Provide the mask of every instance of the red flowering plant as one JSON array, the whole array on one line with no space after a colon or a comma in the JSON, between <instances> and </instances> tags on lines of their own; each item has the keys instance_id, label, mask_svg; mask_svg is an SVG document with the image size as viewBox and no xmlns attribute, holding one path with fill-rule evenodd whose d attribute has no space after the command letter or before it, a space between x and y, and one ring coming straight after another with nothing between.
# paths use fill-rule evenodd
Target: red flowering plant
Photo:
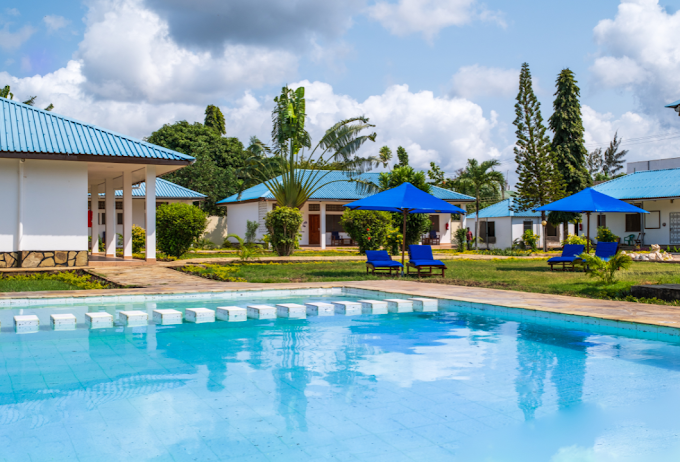
<instances>
[{"instance_id":1,"label":"red flowering plant","mask_svg":"<svg viewBox=\"0 0 680 462\"><path fill-rule=\"evenodd\" d=\"M391 222L389 213L374 211L346 210L341 219L341 224L345 232L358 244L360 253L364 254L366 250L377 250L384 246L387 235L388 228Z\"/></svg>"}]
</instances>

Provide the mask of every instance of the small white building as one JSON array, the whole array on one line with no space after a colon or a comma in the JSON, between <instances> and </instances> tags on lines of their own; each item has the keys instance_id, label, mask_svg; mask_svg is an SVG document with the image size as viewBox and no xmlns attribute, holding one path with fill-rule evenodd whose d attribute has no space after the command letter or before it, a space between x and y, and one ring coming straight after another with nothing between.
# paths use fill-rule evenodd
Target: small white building
<instances>
[{"instance_id":1,"label":"small white building","mask_svg":"<svg viewBox=\"0 0 680 462\"><path fill-rule=\"evenodd\" d=\"M332 171L322 180L328 183L315 192L307 203L302 208L303 220L300 246L319 246L323 248L334 245L345 245L349 237L343 230L340 219L345 209L344 204L370 196L358 191L355 184L347 182L348 178L342 171ZM230 234L245 236L247 221L258 221L257 239L261 239L267 232L264 220L266 214L274 208L276 201L264 184L259 184L244 191L241 195L235 194L219 202L217 205L227 207L227 226ZM431 214L432 230L434 230L441 246L450 246L452 241L452 233L465 223L465 215L452 218L451 214ZM431 193L436 197L464 209L464 204L475 201L472 197L449 190L433 186ZM358 178L378 184L379 173L364 173Z\"/></svg>"},{"instance_id":2,"label":"small white building","mask_svg":"<svg viewBox=\"0 0 680 462\"><path fill-rule=\"evenodd\" d=\"M535 234L540 236L539 248L543 245L543 231L541 223L541 213L532 211L517 212L512 210L513 198L508 198L479 211L479 234L480 238L479 249L504 249L512 247L514 241L521 238L528 229ZM564 238L562 225L557 227L547 224L546 229L548 247L559 246ZM467 219L466 226L475 234L476 213L471 213ZM574 233L574 225L569 224L569 233Z\"/></svg>"}]
</instances>

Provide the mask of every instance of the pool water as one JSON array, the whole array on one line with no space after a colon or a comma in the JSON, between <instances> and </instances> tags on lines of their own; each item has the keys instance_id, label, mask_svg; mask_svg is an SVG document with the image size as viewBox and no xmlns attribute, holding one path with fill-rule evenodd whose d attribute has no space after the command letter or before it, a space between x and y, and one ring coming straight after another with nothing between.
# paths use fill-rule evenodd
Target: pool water
<instances>
[{"instance_id":1,"label":"pool water","mask_svg":"<svg viewBox=\"0 0 680 462\"><path fill-rule=\"evenodd\" d=\"M579 330L477 315L449 308L433 313L316 317L306 319L132 327L90 330L81 325L74 331L51 331L48 326L33 334L14 334L6 317L21 310L0 310L0 461L302 461L307 460L424 461L518 461L527 462L678 461L680 452L680 345ZM156 308L207 307L358 299L350 296L330 295L231 301L156 301ZM49 313L97 310L148 309L147 305L102 305L97 306L29 308L23 313L40 313L41 323Z\"/></svg>"}]
</instances>

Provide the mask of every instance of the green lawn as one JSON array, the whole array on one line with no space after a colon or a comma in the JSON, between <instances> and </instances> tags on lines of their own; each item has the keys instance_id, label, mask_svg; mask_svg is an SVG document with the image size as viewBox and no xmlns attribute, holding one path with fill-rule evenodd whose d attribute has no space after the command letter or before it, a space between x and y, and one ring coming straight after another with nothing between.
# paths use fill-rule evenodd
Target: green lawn
<instances>
[{"instance_id":1,"label":"green lawn","mask_svg":"<svg viewBox=\"0 0 680 462\"><path fill-rule=\"evenodd\" d=\"M67 290L79 290L79 287L59 280L18 280L11 278L4 279L0 279L0 292L13 292L36 291Z\"/></svg>"},{"instance_id":2,"label":"green lawn","mask_svg":"<svg viewBox=\"0 0 680 462\"><path fill-rule=\"evenodd\" d=\"M88 274L82 274L77 271L61 271L52 273L36 273L29 275L0 275L0 292L48 291L71 290L106 289L111 285L100 281Z\"/></svg>"},{"instance_id":3,"label":"green lawn","mask_svg":"<svg viewBox=\"0 0 680 462\"><path fill-rule=\"evenodd\" d=\"M598 298L626 298L631 285L665 283L680 283L680 265L644 262L635 262L629 270L617 272L618 282L610 286L602 286L582 272L551 272L545 259L529 260L510 259L498 260L455 260L447 261L447 276L444 280L440 277L422 278L422 281L459 285ZM358 262L319 262L315 263L251 264L237 265L239 270L230 275L252 282L264 283L297 282L349 281L373 279L387 279L388 276L374 276L366 275L365 264ZM413 275L410 279L417 280Z\"/></svg>"}]
</instances>

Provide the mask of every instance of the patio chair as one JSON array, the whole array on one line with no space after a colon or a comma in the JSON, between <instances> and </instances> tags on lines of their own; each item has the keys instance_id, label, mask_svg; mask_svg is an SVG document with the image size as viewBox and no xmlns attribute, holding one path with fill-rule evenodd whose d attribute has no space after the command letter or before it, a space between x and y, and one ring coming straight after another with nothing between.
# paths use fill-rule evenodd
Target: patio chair
<instances>
[{"instance_id":1,"label":"patio chair","mask_svg":"<svg viewBox=\"0 0 680 462\"><path fill-rule=\"evenodd\" d=\"M390 276L394 270L398 275L402 268L403 270L403 265L399 262L391 260L391 257L386 250L374 251L367 250L366 253L367 258L366 267L367 274L371 269L371 274L375 274L378 271L389 272Z\"/></svg>"},{"instance_id":2,"label":"patio chair","mask_svg":"<svg viewBox=\"0 0 680 462\"><path fill-rule=\"evenodd\" d=\"M333 231L332 233L331 231L331 246L341 246L343 245L343 241L340 237L338 232L337 231Z\"/></svg>"},{"instance_id":3,"label":"patio chair","mask_svg":"<svg viewBox=\"0 0 680 462\"><path fill-rule=\"evenodd\" d=\"M571 270L574 271L575 269L575 264L581 262L582 260L579 256L584 252L585 246L583 245L568 244L564 246L562 254L560 257L553 257L548 260L548 264L551 266L551 271L555 271L553 265L562 263L562 270L566 272L566 265L571 263Z\"/></svg>"},{"instance_id":4,"label":"patio chair","mask_svg":"<svg viewBox=\"0 0 680 462\"><path fill-rule=\"evenodd\" d=\"M410 274L410 267L417 269L418 278L423 275L427 276L440 275L445 278L446 265L441 260L434 260L431 247L426 245L409 245L409 262L407 266L407 273ZM436 274L432 272L433 268L437 268L441 270L441 274ZM430 270L426 272L421 272L425 268Z\"/></svg>"},{"instance_id":5,"label":"patio chair","mask_svg":"<svg viewBox=\"0 0 680 462\"><path fill-rule=\"evenodd\" d=\"M429 236L429 244L432 245L439 245L440 243L440 239L438 236L436 231L435 230L431 230Z\"/></svg>"},{"instance_id":6,"label":"patio chair","mask_svg":"<svg viewBox=\"0 0 680 462\"><path fill-rule=\"evenodd\" d=\"M596 247L595 256L600 258L605 261L607 261L617 254L618 248L618 242L598 242Z\"/></svg>"},{"instance_id":7,"label":"patio chair","mask_svg":"<svg viewBox=\"0 0 680 462\"><path fill-rule=\"evenodd\" d=\"M643 244L644 240L645 233L643 232L641 232L635 240L635 244L640 246Z\"/></svg>"},{"instance_id":8,"label":"patio chair","mask_svg":"<svg viewBox=\"0 0 680 462\"><path fill-rule=\"evenodd\" d=\"M631 246L632 246L635 239L635 235L633 234L631 234L623 238L625 244Z\"/></svg>"}]
</instances>

